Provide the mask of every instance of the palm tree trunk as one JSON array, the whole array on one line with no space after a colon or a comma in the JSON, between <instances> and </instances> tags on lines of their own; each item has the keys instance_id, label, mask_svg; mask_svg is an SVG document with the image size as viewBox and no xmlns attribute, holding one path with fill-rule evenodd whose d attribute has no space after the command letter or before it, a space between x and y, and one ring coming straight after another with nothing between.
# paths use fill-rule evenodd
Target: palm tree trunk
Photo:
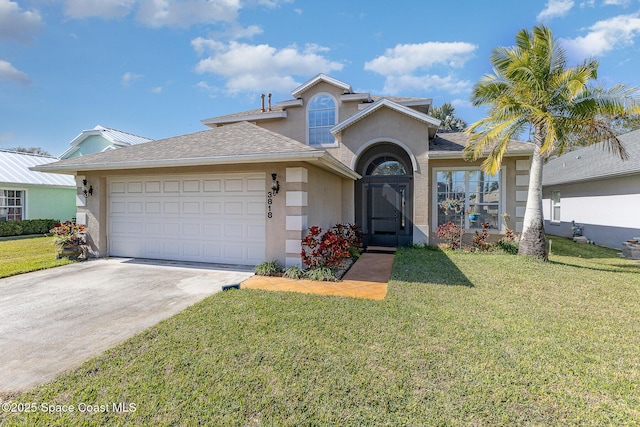
<instances>
[{"instance_id":1,"label":"palm tree trunk","mask_svg":"<svg viewBox=\"0 0 640 427\"><path fill-rule=\"evenodd\" d=\"M542 189L543 159L541 153L541 148L543 140L542 132L537 128L534 134L534 142L535 146L530 171L530 176L527 201L522 234L519 246L519 255L528 255L548 260L548 252L544 227L544 220L542 206Z\"/></svg>"}]
</instances>

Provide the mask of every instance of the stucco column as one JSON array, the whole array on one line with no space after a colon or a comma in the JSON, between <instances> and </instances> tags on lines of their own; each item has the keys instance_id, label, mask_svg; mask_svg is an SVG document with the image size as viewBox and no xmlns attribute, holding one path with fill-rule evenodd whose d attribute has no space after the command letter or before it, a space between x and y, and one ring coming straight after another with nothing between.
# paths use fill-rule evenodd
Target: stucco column
<instances>
[{"instance_id":1,"label":"stucco column","mask_svg":"<svg viewBox=\"0 0 640 427\"><path fill-rule=\"evenodd\" d=\"M295 266L302 267L301 254L302 249L301 240L308 226L307 222L308 196L308 170L303 167L288 167L286 170L286 205L285 246L286 250L285 263L285 267Z\"/></svg>"}]
</instances>

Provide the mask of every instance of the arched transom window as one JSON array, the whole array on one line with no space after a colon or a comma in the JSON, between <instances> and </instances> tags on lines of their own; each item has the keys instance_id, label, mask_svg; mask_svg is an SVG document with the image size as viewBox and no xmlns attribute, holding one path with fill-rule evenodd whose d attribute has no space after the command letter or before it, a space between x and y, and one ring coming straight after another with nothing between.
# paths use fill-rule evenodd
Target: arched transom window
<instances>
[{"instance_id":1,"label":"arched transom window","mask_svg":"<svg viewBox=\"0 0 640 427\"><path fill-rule=\"evenodd\" d=\"M330 129L336 125L336 105L335 101L331 96L321 94L314 97L308 105L308 137L309 145L322 145L333 144L335 140L334 136L331 134Z\"/></svg>"}]
</instances>

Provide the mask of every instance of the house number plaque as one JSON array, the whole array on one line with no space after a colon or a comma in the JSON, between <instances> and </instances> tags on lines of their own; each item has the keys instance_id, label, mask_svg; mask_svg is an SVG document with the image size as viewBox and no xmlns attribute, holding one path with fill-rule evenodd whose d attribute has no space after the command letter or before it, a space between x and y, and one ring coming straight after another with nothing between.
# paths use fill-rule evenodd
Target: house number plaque
<instances>
[{"instance_id":1,"label":"house number plaque","mask_svg":"<svg viewBox=\"0 0 640 427\"><path fill-rule=\"evenodd\" d=\"M273 194L272 192L268 192L267 197L267 216L268 218L272 218L273 217L272 208L273 198Z\"/></svg>"}]
</instances>

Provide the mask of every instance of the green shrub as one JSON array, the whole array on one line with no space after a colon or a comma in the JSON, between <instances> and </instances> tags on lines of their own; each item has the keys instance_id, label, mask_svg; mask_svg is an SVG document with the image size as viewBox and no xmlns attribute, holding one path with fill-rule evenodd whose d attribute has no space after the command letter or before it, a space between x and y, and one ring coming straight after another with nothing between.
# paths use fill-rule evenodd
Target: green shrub
<instances>
[{"instance_id":1,"label":"green shrub","mask_svg":"<svg viewBox=\"0 0 640 427\"><path fill-rule=\"evenodd\" d=\"M305 272L298 267L296 266L291 266L284 271L283 276L284 278L295 279L299 279L303 277Z\"/></svg>"},{"instance_id":2,"label":"green shrub","mask_svg":"<svg viewBox=\"0 0 640 427\"><path fill-rule=\"evenodd\" d=\"M307 279L317 281L336 281L336 278L334 274L332 269L328 267L319 267L317 268L310 269L306 271L305 275Z\"/></svg>"},{"instance_id":3,"label":"green shrub","mask_svg":"<svg viewBox=\"0 0 640 427\"><path fill-rule=\"evenodd\" d=\"M276 261L265 261L255 267L255 274L261 276L273 276L282 273L282 269Z\"/></svg>"},{"instance_id":4,"label":"green shrub","mask_svg":"<svg viewBox=\"0 0 640 427\"><path fill-rule=\"evenodd\" d=\"M35 219L33 220L23 220L0 222L0 237L25 235L40 234L46 234L49 230L55 226L58 221L53 219Z\"/></svg>"},{"instance_id":5,"label":"green shrub","mask_svg":"<svg viewBox=\"0 0 640 427\"><path fill-rule=\"evenodd\" d=\"M503 240L499 240L495 245L506 253L508 254L517 255L518 253L518 244L512 241Z\"/></svg>"}]
</instances>

